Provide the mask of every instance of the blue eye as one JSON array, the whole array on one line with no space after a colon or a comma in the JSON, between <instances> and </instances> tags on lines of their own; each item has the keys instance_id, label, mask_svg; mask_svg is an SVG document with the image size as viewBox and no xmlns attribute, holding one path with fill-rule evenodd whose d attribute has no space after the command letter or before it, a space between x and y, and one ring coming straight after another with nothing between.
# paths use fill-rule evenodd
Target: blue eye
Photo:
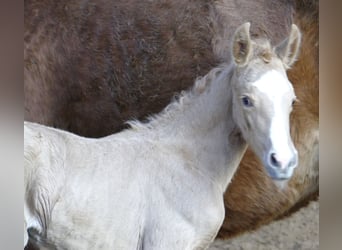
<instances>
[{"instance_id":1,"label":"blue eye","mask_svg":"<svg viewBox=\"0 0 342 250\"><path fill-rule=\"evenodd\" d=\"M248 107L252 107L253 105L253 104L249 97L245 96L243 98L242 96L242 101L244 106Z\"/></svg>"}]
</instances>

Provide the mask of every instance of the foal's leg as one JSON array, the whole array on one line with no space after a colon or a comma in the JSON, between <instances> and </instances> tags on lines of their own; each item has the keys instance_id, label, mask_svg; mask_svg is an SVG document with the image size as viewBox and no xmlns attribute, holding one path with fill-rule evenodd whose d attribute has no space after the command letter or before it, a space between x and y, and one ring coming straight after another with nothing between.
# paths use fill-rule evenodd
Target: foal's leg
<instances>
[{"instance_id":1,"label":"foal's leg","mask_svg":"<svg viewBox=\"0 0 342 250\"><path fill-rule=\"evenodd\" d=\"M27 245L28 241L28 234L26 221L24 219L24 247Z\"/></svg>"},{"instance_id":2,"label":"foal's leg","mask_svg":"<svg viewBox=\"0 0 342 250\"><path fill-rule=\"evenodd\" d=\"M152 235L147 236L143 241L141 249L158 250L162 249L165 250L180 250L178 249L187 250L203 250L207 249L216 236L216 233L212 233L205 235L197 235L197 230L189 226L185 226L182 231L178 228L174 229L169 224L167 229L166 227L165 230L161 235L155 235L155 232L151 232Z\"/></svg>"}]
</instances>

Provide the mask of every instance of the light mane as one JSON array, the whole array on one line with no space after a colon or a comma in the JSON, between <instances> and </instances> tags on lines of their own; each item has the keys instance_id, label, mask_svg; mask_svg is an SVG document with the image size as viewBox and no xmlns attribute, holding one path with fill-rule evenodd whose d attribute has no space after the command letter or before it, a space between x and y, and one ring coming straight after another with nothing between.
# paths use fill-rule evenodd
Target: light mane
<instances>
[{"instance_id":1,"label":"light mane","mask_svg":"<svg viewBox=\"0 0 342 250\"><path fill-rule=\"evenodd\" d=\"M211 87L215 82L220 74L225 73L227 74L227 78L232 75L232 71L233 65L221 64L202 77L199 77L196 79L194 84L189 90L183 91L173 97L173 99L170 104L163 109L159 114L155 114L148 116L146 121L144 122L137 120L131 120L126 122L132 130L139 131L151 131L161 126L166 125L173 121L175 116L177 116L181 113L185 112L190 103L194 102L194 99L199 97L203 95L208 92Z\"/></svg>"}]
</instances>

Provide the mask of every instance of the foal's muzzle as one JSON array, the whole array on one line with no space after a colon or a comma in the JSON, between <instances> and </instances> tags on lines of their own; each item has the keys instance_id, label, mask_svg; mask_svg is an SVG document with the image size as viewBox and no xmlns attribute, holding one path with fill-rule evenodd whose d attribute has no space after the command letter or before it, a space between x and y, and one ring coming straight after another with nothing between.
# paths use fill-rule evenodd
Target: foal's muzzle
<instances>
[{"instance_id":1,"label":"foal's muzzle","mask_svg":"<svg viewBox=\"0 0 342 250\"><path fill-rule=\"evenodd\" d=\"M298 163L298 155L297 151L294 151L293 154L288 157L283 157L283 158L278 154L274 152L271 152L267 157L266 170L267 168L268 173L272 179L279 180L285 180L291 178L292 175L295 167L297 167Z\"/></svg>"}]
</instances>

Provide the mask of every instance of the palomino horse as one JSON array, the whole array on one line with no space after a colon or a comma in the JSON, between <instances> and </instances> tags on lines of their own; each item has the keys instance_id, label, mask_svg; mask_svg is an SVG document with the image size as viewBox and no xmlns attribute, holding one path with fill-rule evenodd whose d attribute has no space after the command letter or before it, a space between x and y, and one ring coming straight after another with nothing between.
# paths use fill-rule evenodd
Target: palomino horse
<instances>
[{"instance_id":1,"label":"palomino horse","mask_svg":"<svg viewBox=\"0 0 342 250\"><path fill-rule=\"evenodd\" d=\"M299 48L301 34L296 26L292 25L290 36L274 49L267 39L250 39L249 22L238 28L233 38L232 50L233 62L214 68L206 75L196 81L192 89L183 93L159 114L152 117L145 123L134 121L129 122L130 128L116 134L98 139L89 139L61 130L29 122L24 123L24 133L25 227L25 245L28 239L27 228L36 230L37 244L46 244L61 249L206 249L219 230L225 215L223 195L249 144L263 163L268 174L275 180L290 179L297 164L298 156L290 137L289 116L296 98L291 84L287 78L286 71L294 62Z\"/></svg>"},{"instance_id":2,"label":"palomino horse","mask_svg":"<svg viewBox=\"0 0 342 250\"><path fill-rule=\"evenodd\" d=\"M135 117L141 119L152 113L158 112L168 104L174 94L189 87L196 76L204 74L217 63L228 57L230 35L238 24L252 19L252 36L267 35L273 44L280 42L293 20L292 14L303 32L303 42L302 51L296 64L288 73L300 101L295 104L291 119L291 133L299 155L299 165L289 183L287 189L279 190L270 179L259 161L249 149L246 153L236 174L225 195L226 218L219 236L230 237L238 233L249 230L280 216L289 210L300 205L318 191L318 15L318 1L296 1L297 6L291 1L265 0L245 1L183 1L178 0L152 1L108 1L94 2L38 0L25 1L24 71L25 83L25 119L68 130L83 136L98 137L111 134L125 127L124 121Z\"/></svg>"}]
</instances>

